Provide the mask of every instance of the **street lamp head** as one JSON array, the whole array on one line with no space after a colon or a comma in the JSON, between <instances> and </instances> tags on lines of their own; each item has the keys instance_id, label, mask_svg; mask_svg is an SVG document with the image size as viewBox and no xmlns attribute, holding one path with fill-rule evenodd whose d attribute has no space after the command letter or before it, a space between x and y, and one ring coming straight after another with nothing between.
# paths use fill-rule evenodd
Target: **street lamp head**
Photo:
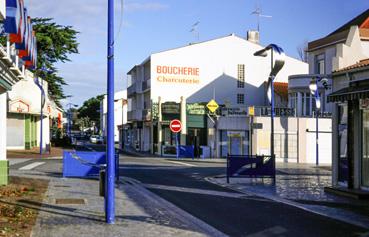
<instances>
[{"instance_id":1,"label":"street lamp head","mask_svg":"<svg viewBox=\"0 0 369 237\"><path fill-rule=\"evenodd\" d=\"M271 44L266 47L265 48L254 53L254 57L255 56L267 57L269 49L271 52L272 67L269 75L267 87L267 96L270 103L272 102L272 84L274 79L278 73L283 67L285 62L285 56L284 52L282 48L274 44Z\"/></svg>"},{"instance_id":2,"label":"street lamp head","mask_svg":"<svg viewBox=\"0 0 369 237\"><path fill-rule=\"evenodd\" d=\"M310 89L312 95L315 95L315 91L316 92L318 88L317 89L317 84L316 79L312 79L309 85L309 89Z\"/></svg>"}]
</instances>

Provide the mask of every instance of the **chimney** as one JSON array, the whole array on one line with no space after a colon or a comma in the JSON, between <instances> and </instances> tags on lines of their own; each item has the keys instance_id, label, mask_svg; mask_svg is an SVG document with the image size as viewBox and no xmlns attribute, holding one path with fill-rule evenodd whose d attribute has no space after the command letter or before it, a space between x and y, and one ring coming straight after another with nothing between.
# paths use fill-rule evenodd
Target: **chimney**
<instances>
[{"instance_id":1,"label":"chimney","mask_svg":"<svg viewBox=\"0 0 369 237\"><path fill-rule=\"evenodd\" d=\"M247 40L253 43L259 44L260 40L259 32L255 30L251 30L247 31Z\"/></svg>"}]
</instances>

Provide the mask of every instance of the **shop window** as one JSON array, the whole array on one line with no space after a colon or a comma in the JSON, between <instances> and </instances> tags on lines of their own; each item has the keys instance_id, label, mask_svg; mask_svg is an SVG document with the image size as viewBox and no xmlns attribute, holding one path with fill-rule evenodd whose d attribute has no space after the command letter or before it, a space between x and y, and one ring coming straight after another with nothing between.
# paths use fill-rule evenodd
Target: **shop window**
<instances>
[{"instance_id":1,"label":"shop window","mask_svg":"<svg viewBox=\"0 0 369 237\"><path fill-rule=\"evenodd\" d=\"M244 94L237 94L237 104L245 104L245 101Z\"/></svg>"},{"instance_id":2,"label":"shop window","mask_svg":"<svg viewBox=\"0 0 369 237\"><path fill-rule=\"evenodd\" d=\"M245 86L245 65L243 64L238 64L238 67L237 88L244 88Z\"/></svg>"}]
</instances>

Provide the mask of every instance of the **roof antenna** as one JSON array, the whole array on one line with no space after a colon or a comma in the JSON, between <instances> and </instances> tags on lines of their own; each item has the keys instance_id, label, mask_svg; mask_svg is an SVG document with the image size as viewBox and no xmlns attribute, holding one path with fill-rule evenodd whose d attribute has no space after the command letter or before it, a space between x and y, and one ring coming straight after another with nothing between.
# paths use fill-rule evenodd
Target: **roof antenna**
<instances>
[{"instance_id":1,"label":"roof antenna","mask_svg":"<svg viewBox=\"0 0 369 237\"><path fill-rule=\"evenodd\" d=\"M264 15L262 14L262 10L258 5L257 3L255 9L253 12L251 12L252 15L256 15L257 17L257 31L260 32L260 17L269 18L273 17L269 15Z\"/></svg>"},{"instance_id":2,"label":"roof antenna","mask_svg":"<svg viewBox=\"0 0 369 237\"><path fill-rule=\"evenodd\" d=\"M195 38L196 38L197 42L199 42L199 35L198 26L200 23L200 21L197 21L197 22L193 24L191 29L190 32L193 33Z\"/></svg>"}]
</instances>

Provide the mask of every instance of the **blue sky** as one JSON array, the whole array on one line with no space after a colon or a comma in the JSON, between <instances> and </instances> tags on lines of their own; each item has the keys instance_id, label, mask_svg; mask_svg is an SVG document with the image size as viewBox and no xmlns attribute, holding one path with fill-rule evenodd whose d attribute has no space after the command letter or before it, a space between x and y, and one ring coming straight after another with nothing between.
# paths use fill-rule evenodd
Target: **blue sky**
<instances>
[{"instance_id":1,"label":"blue sky","mask_svg":"<svg viewBox=\"0 0 369 237\"><path fill-rule=\"evenodd\" d=\"M369 0L219 0L124 0L124 8L122 29L116 43L115 54L115 85L116 91L126 86L126 72L136 64L140 63L152 53L180 46L186 45L195 40L195 36L190 32L192 24L200 20L198 28L201 41L216 38L234 33L244 38L248 29L256 29L257 23L256 17L250 14L258 4L262 8L263 14L272 16L272 18L260 18L260 30L261 44L266 45L272 42L281 45L288 55L298 58L297 47L305 41L310 41L324 36L364 11L369 8ZM72 96L69 101L80 105L86 99L106 92L106 50L107 0L26 0L26 5L29 9L31 17L52 17L58 23L75 27L80 33L78 37L80 44L80 54L71 57L72 61L68 63L59 65L60 73L66 80L69 86L65 86L65 93ZM121 0L115 0L116 8L116 32L119 25Z\"/></svg>"}]
</instances>

